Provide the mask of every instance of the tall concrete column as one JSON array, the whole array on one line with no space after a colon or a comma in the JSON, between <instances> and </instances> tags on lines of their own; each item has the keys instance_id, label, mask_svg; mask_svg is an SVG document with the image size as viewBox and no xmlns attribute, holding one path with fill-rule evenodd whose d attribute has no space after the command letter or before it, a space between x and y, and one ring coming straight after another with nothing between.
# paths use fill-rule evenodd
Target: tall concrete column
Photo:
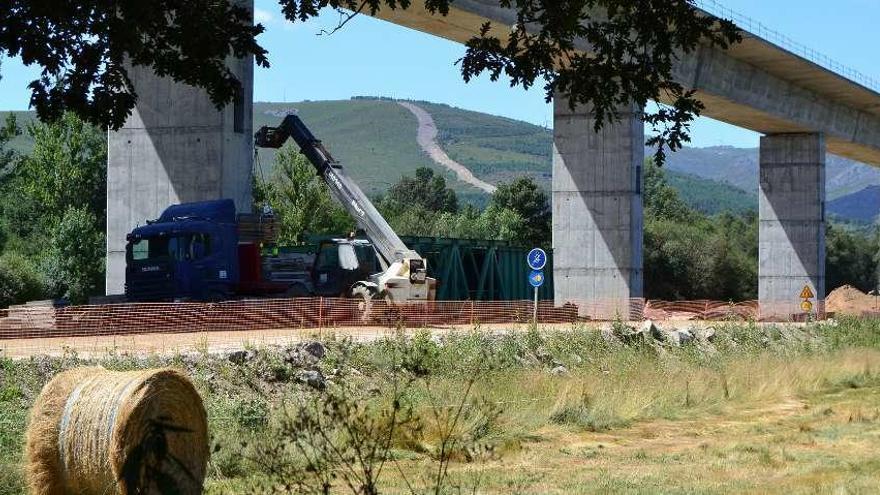
<instances>
[{"instance_id":1,"label":"tall concrete column","mask_svg":"<svg viewBox=\"0 0 880 495\"><path fill-rule=\"evenodd\" d=\"M147 68L132 68L130 74L139 98L136 108L121 129L108 135L108 168L106 294L120 294L124 291L126 234L139 224L158 217L167 206L178 203L231 197L240 212L251 211L251 177L253 165L253 129L252 118L253 60L248 59L230 59L229 66L241 83L241 90L235 102L218 111L203 90L157 76ZM253 0L240 0L244 4L253 10Z\"/></svg>"},{"instance_id":2,"label":"tall concrete column","mask_svg":"<svg viewBox=\"0 0 880 495\"><path fill-rule=\"evenodd\" d=\"M803 314L800 296L805 286L809 286L815 296L814 303L823 301L825 293L825 140L821 134L778 134L762 137L760 147L759 238L759 297L761 318L769 319L788 319Z\"/></svg>"},{"instance_id":3,"label":"tall concrete column","mask_svg":"<svg viewBox=\"0 0 880 495\"><path fill-rule=\"evenodd\" d=\"M627 110L619 123L605 125L598 134L594 129L594 115L586 108L570 109L567 99L556 98L554 102L554 132L552 198L555 301L557 305L572 302L579 305L581 315L597 318L631 318L639 316L643 294L643 236L642 169L644 158L644 128L638 110Z\"/></svg>"}]
</instances>

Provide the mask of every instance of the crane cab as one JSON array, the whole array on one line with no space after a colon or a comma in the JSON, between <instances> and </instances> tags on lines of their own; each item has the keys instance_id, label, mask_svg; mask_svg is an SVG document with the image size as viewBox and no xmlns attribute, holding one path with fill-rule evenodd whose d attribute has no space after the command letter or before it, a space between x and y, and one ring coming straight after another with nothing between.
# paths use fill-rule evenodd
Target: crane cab
<instances>
[{"instance_id":1,"label":"crane cab","mask_svg":"<svg viewBox=\"0 0 880 495\"><path fill-rule=\"evenodd\" d=\"M320 243L313 268L312 280L315 295L332 297L336 296L348 297L352 288L357 282L369 279L371 275L381 270L379 260L372 245L369 241L361 239L332 239Z\"/></svg>"}]
</instances>

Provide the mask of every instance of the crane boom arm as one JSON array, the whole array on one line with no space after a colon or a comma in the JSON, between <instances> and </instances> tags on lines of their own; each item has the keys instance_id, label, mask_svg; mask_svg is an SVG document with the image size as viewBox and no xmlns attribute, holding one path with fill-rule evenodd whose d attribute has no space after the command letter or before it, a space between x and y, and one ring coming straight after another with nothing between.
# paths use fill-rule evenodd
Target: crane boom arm
<instances>
[{"instance_id":1,"label":"crane boom arm","mask_svg":"<svg viewBox=\"0 0 880 495\"><path fill-rule=\"evenodd\" d=\"M355 182L348 176L340 163L335 160L319 139L314 136L297 115L287 115L278 127L263 126L255 135L255 143L257 147L280 148L288 138L292 138L317 171L318 175L327 183L331 192L369 237L379 255L389 264L406 259L422 260L419 255L407 247Z\"/></svg>"}]
</instances>

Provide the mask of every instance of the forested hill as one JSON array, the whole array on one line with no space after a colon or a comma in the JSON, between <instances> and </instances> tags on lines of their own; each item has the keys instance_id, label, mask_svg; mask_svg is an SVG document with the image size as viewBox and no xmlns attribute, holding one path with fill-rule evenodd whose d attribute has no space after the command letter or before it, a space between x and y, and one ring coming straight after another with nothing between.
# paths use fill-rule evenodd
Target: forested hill
<instances>
[{"instance_id":1,"label":"forested hill","mask_svg":"<svg viewBox=\"0 0 880 495\"><path fill-rule=\"evenodd\" d=\"M420 147L417 141L417 118L394 100L363 97L349 100L282 103L256 102L254 110L254 126L277 125L288 111L296 111L369 194L382 193L403 175L413 175L417 167L428 166L443 174L463 200L480 204L486 201L486 194L470 185L459 181L451 171L433 161ZM551 168L550 146L552 130L510 119L428 102L413 102L431 115L438 130L437 142L449 158L465 166L479 179L495 185L527 174L549 191ZM754 210L757 206L757 150L727 147L689 148L669 155L666 168L669 181L689 204L707 213ZM871 195L861 189L880 184L880 170L829 155L827 175L830 214L852 221L866 222L875 216L858 209L860 200ZM259 150L256 173L269 176L275 154L270 150ZM26 133L13 141L13 147L26 152L32 144ZM34 117L31 112L16 112L20 122L26 123Z\"/></svg>"}]
</instances>

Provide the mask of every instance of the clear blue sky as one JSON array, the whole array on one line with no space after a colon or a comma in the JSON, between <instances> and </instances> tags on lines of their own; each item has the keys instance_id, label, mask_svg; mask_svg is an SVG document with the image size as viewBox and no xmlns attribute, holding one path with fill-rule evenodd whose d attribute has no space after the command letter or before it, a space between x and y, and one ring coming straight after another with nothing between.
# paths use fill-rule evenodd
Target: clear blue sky
<instances>
[{"instance_id":1,"label":"clear blue sky","mask_svg":"<svg viewBox=\"0 0 880 495\"><path fill-rule=\"evenodd\" d=\"M255 76L255 99L259 101L284 101L346 99L354 95L369 95L428 100L550 126L552 114L540 87L529 91L509 88L506 83L483 80L465 84L453 63L464 53L461 45L362 16L332 36L317 36L320 29L335 25L338 16L332 12L308 23L292 25L283 21L276 1L256 0L256 16L268 29L259 41L270 51L271 69L257 69ZM725 5L766 25L869 76L880 77L876 22L880 19L880 0L720 0ZM5 59L0 70L0 109L26 109L30 98L26 85L37 75L36 69L24 67L15 60ZM757 134L707 119L702 119L694 126L693 139L696 146L725 145L753 147L759 142Z\"/></svg>"}]
</instances>

